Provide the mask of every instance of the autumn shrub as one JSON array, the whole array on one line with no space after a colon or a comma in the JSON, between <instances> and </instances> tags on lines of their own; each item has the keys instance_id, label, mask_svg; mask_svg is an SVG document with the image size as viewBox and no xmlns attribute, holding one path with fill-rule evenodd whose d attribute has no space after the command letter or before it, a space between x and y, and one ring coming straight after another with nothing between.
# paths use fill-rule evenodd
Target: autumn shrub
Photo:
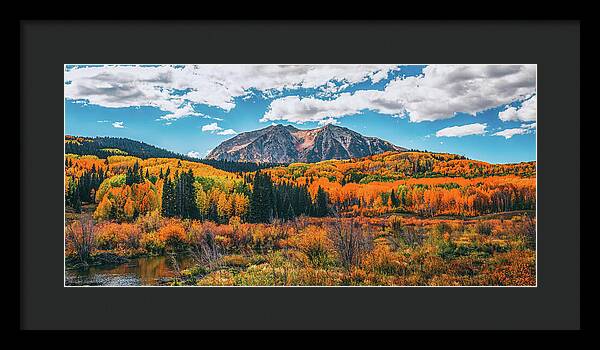
<instances>
[{"instance_id":1,"label":"autumn shrub","mask_svg":"<svg viewBox=\"0 0 600 350\"><path fill-rule=\"evenodd\" d=\"M437 255L444 259L453 259L460 254L456 251L459 247L451 238L449 233L441 234L437 226L429 237L428 244L432 246L436 251Z\"/></svg>"},{"instance_id":2,"label":"autumn shrub","mask_svg":"<svg viewBox=\"0 0 600 350\"><path fill-rule=\"evenodd\" d=\"M427 280L433 276L442 274L447 272L449 260L444 258L438 255L424 255L421 261L421 267L419 271L419 274L422 279Z\"/></svg>"},{"instance_id":3,"label":"autumn shrub","mask_svg":"<svg viewBox=\"0 0 600 350\"><path fill-rule=\"evenodd\" d=\"M136 220L136 224L139 226L140 230L144 233L148 233L156 231L160 229L162 223L162 219L158 210L155 210L144 215L140 215Z\"/></svg>"},{"instance_id":4,"label":"autumn shrub","mask_svg":"<svg viewBox=\"0 0 600 350\"><path fill-rule=\"evenodd\" d=\"M165 244L157 232L153 232L151 233L147 233L143 234L140 240L140 244L148 253L153 254L162 254L165 249Z\"/></svg>"},{"instance_id":5,"label":"autumn shrub","mask_svg":"<svg viewBox=\"0 0 600 350\"><path fill-rule=\"evenodd\" d=\"M454 286L469 285L468 279L463 276L456 276L445 274L436 275L431 277L426 285L433 286Z\"/></svg>"},{"instance_id":6,"label":"autumn shrub","mask_svg":"<svg viewBox=\"0 0 600 350\"><path fill-rule=\"evenodd\" d=\"M419 245L421 245L425 237L425 235L421 232L423 228L417 227L404 226L400 223L398 219L390 222L387 228L388 235L388 239L394 248L394 249L398 249L402 247L413 247Z\"/></svg>"},{"instance_id":7,"label":"autumn shrub","mask_svg":"<svg viewBox=\"0 0 600 350\"><path fill-rule=\"evenodd\" d=\"M536 284L535 265L535 252L518 250L508 252L495 255L491 260L487 262L482 272L484 279L484 284L489 285L516 286L532 286Z\"/></svg>"},{"instance_id":8,"label":"autumn shrub","mask_svg":"<svg viewBox=\"0 0 600 350\"><path fill-rule=\"evenodd\" d=\"M217 270L209 273L197 281L196 285L201 286L228 286L239 285L236 282L236 277L231 271L225 270ZM259 284L248 284L251 285L261 285ZM263 285L268 285L267 283Z\"/></svg>"},{"instance_id":9,"label":"autumn shrub","mask_svg":"<svg viewBox=\"0 0 600 350\"><path fill-rule=\"evenodd\" d=\"M330 232L335 250L342 266L349 270L354 266L360 266L362 260L366 253L372 249L373 243L372 237L361 227L357 225L352 221L345 223L341 220L336 220Z\"/></svg>"},{"instance_id":10,"label":"autumn shrub","mask_svg":"<svg viewBox=\"0 0 600 350\"><path fill-rule=\"evenodd\" d=\"M137 249L140 245L141 232L137 225L125 223L120 224L114 223L105 223L98 226L97 232L95 238L98 249L108 250L117 249Z\"/></svg>"},{"instance_id":11,"label":"autumn shrub","mask_svg":"<svg viewBox=\"0 0 600 350\"><path fill-rule=\"evenodd\" d=\"M236 252L243 252L247 250L251 249L252 241L253 239L251 231L251 224L242 224L239 217L233 217L230 219L231 235L231 245L230 249Z\"/></svg>"},{"instance_id":12,"label":"autumn shrub","mask_svg":"<svg viewBox=\"0 0 600 350\"><path fill-rule=\"evenodd\" d=\"M161 241L164 243L165 247L170 248L174 250L182 250L182 249L186 243L186 233L184 228L182 224L176 221L171 221L164 226L159 229L157 233Z\"/></svg>"},{"instance_id":13,"label":"autumn shrub","mask_svg":"<svg viewBox=\"0 0 600 350\"><path fill-rule=\"evenodd\" d=\"M95 243L94 239L95 229L92 219L86 216L82 216L80 220L67 225L65 234L68 247L67 248L71 251L83 262L87 261L95 248Z\"/></svg>"},{"instance_id":14,"label":"autumn shrub","mask_svg":"<svg viewBox=\"0 0 600 350\"><path fill-rule=\"evenodd\" d=\"M478 234L487 236L491 235L493 230L493 226L491 223L483 221L478 221L475 226L475 229Z\"/></svg>"},{"instance_id":15,"label":"autumn shrub","mask_svg":"<svg viewBox=\"0 0 600 350\"><path fill-rule=\"evenodd\" d=\"M187 238L190 244L195 245L193 244L198 244L202 239L205 231L203 223L198 221L193 221L190 225L188 229Z\"/></svg>"},{"instance_id":16,"label":"autumn shrub","mask_svg":"<svg viewBox=\"0 0 600 350\"><path fill-rule=\"evenodd\" d=\"M329 265L329 255L332 248L332 243L324 229L316 226L308 226L297 235L293 241L293 245L303 253L305 254L310 264L315 267L323 267Z\"/></svg>"},{"instance_id":17,"label":"autumn shrub","mask_svg":"<svg viewBox=\"0 0 600 350\"><path fill-rule=\"evenodd\" d=\"M454 276L462 276L471 277L475 276L478 272L480 268L481 264L485 259L480 257L472 256L460 256L455 259L448 261L443 262L444 266L436 271L435 275L448 274Z\"/></svg>"},{"instance_id":18,"label":"autumn shrub","mask_svg":"<svg viewBox=\"0 0 600 350\"><path fill-rule=\"evenodd\" d=\"M195 240L191 242L190 253L196 262L201 265L206 266L210 269L219 268L222 264L221 258L223 255L223 249L219 238L223 236L214 235L214 231L205 228L201 235L195 235Z\"/></svg>"},{"instance_id":19,"label":"autumn shrub","mask_svg":"<svg viewBox=\"0 0 600 350\"><path fill-rule=\"evenodd\" d=\"M287 273L287 285L304 286L330 286L342 284L343 275L336 270L320 268L315 268L310 266L308 267L298 267L290 269Z\"/></svg>"},{"instance_id":20,"label":"autumn shrub","mask_svg":"<svg viewBox=\"0 0 600 350\"><path fill-rule=\"evenodd\" d=\"M223 265L230 267L239 268L243 268L247 267L250 263L250 261L247 257L237 254L233 254L235 255L229 255L223 256L222 261L223 259Z\"/></svg>"},{"instance_id":21,"label":"autumn shrub","mask_svg":"<svg viewBox=\"0 0 600 350\"><path fill-rule=\"evenodd\" d=\"M362 269L357 267L353 267L348 274L344 274L340 281L342 285L363 285L367 284L368 278L368 273L366 272Z\"/></svg>"},{"instance_id":22,"label":"autumn shrub","mask_svg":"<svg viewBox=\"0 0 600 350\"><path fill-rule=\"evenodd\" d=\"M404 273L404 268L403 255L393 253L387 245L380 244L375 246L375 248L364 257L363 268L380 274L393 275Z\"/></svg>"},{"instance_id":23,"label":"autumn shrub","mask_svg":"<svg viewBox=\"0 0 600 350\"><path fill-rule=\"evenodd\" d=\"M274 249L278 240L282 237L276 225L266 225L260 224L258 225L254 225L251 232L253 246L256 251L265 252Z\"/></svg>"},{"instance_id":24,"label":"autumn shrub","mask_svg":"<svg viewBox=\"0 0 600 350\"><path fill-rule=\"evenodd\" d=\"M451 225L446 222L441 222L437 224L436 224L434 228L434 232L442 235L448 233L448 234L452 232L452 228Z\"/></svg>"},{"instance_id":25,"label":"autumn shrub","mask_svg":"<svg viewBox=\"0 0 600 350\"><path fill-rule=\"evenodd\" d=\"M387 223L388 229L392 232L399 232L403 231L404 226L403 225L401 217L396 215L391 215L387 221Z\"/></svg>"},{"instance_id":26,"label":"autumn shrub","mask_svg":"<svg viewBox=\"0 0 600 350\"><path fill-rule=\"evenodd\" d=\"M535 250L536 246L536 226L535 219L525 216L520 220L516 220L513 222L515 235L522 241L525 248L528 249Z\"/></svg>"}]
</instances>

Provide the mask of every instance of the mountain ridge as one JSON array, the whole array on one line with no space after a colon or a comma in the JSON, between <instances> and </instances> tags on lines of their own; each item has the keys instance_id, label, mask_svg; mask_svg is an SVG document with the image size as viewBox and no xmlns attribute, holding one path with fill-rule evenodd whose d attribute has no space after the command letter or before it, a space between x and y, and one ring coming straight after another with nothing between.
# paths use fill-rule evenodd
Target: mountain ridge
<instances>
[{"instance_id":1,"label":"mountain ridge","mask_svg":"<svg viewBox=\"0 0 600 350\"><path fill-rule=\"evenodd\" d=\"M283 125L279 124L252 131L241 133L234 137L223 142L209 153L205 159L236 161L247 161L261 163L266 162L270 163L315 162L332 159L346 159L362 157L390 151L403 151L407 149L395 145L387 141L374 137L368 137L350 129L329 124L319 128L302 130L290 125Z\"/></svg>"}]
</instances>

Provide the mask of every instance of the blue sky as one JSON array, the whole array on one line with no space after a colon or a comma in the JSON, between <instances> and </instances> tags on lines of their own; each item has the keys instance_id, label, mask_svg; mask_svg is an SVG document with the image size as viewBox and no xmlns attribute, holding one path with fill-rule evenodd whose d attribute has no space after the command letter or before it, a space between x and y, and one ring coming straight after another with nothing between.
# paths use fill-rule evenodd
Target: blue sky
<instances>
[{"instance_id":1,"label":"blue sky","mask_svg":"<svg viewBox=\"0 0 600 350\"><path fill-rule=\"evenodd\" d=\"M266 127L273 123L293 125L301 129L315 128L330 123L349 128L367 136L375 136L407 148L462 154L469 158L495 163L508 163L535 160L537 107L535 66L438 65L434 66L379 65L293 66L215 65L131 66L65 66L65 133L70 135L127 137L180 153L202 157L223 141L238 133Z\"/></svg>"}]
</instances>

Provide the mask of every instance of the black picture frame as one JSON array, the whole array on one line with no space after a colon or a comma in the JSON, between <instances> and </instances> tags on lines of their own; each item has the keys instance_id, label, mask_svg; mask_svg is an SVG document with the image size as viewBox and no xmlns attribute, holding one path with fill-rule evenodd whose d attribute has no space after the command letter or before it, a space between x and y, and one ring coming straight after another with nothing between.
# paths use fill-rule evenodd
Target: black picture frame
<instances>
[{"instance_id":1,"label":"black picture frame","mask_svg":"<svg viewBox=\"0 0 600 350\"><path fill-rule=\"evenodd\" d=\"M580 329L580 80L580 22L576 21L448 21L89 21L21 21L20 26L20 134L21 140L20 229L20 328L25 329L379 329ZM476 287L452 288L261 288L65 288L63 274L63 107L63 64L72 63L284 63L534 63L538 65L538 210L538 286L534 288L498 288Z\"/></svg>"}]
</instances>

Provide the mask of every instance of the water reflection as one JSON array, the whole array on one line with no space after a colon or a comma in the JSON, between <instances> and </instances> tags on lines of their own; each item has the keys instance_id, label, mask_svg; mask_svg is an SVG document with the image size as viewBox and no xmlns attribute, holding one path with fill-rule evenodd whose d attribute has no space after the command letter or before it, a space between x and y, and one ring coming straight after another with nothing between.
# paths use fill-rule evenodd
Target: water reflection
<instances>
[{"instance_id":1,"label":"water reflection","mask_svg":"<svg viewBox=\"0 0 600 350\"><path fill-rule=\"evenodd\" d=\"M128 263L116 266L107 266L91 267L87 269L69 270L66 271L66 285L98 285L121 286L152 285L158 285L161 279L173 277L175 274L170 257L162 256L156 257L143 257L130 260ZM193 266L193 260L188 256L180 256L176 257L180 270Z\"/></svg>"}]
</instances>

